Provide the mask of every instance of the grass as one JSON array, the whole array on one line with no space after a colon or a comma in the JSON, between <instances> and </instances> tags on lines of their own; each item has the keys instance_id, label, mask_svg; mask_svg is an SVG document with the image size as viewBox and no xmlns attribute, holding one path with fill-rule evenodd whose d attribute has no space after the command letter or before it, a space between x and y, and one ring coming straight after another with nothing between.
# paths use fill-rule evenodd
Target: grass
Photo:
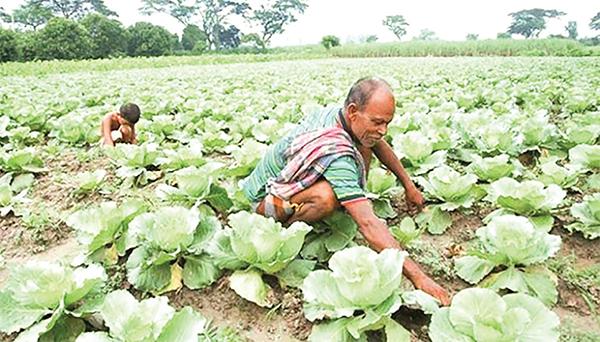
<instances>
[{"instance_id":1,"label":"grass","mask_svg":"<svg viewBox=\"0 0 600 342\"><path fill-rule=\"evenodd\" d=\"M578 57L600 55L600 50L596 48L590 48L574 40L562 39L533 39L527 40L505 39L490 39L474 41L428 41L418 40L405 42L356 44L348 45L332 48L330 52L332 56L339 57L445 57L468 56L537 56L541 57L548 56L563 56Z\"/></svg>"},{"instance_id":2,"label":"grass","mask_svg":"<svg viewBox=\"0 0 600 342\"><path fill-rule=\"evenodd\" d=\"M446 41L436 40L430 41L416 40L404 42L380 43L348 44L326 50L321 44L272 48L265 53L213 53L196 56L190 55L152 57L123 57L97 60L41 61L0 63L0 76L37 76L53 74L64 74L80 72L88 73L120 70L162 68L192 65L204 65L269 62L276 61L322 59L339 57L344 58L410 57L505 56L567 56L571 57L600 56L600 47L589 47L575 40L563 39L490 39L474 41Z\"/></svg>"},{"instance_id":3,"label":"grass","mask_svg":"<svg viewBox=\"0 0 600 342\"><path fill-rule=\"evenodd\" d=\"M576 255L572 254L565 257L550 260L548 265L549 269L566 282L569 287L575 288L584 300L590 311L590 313L595 319L600 330L600 316L598 312L597 303L598 298L596 298L590 293L590 289L595 288L600 288L600 264L598 264L579 270L572 266L576 259ZM600 340L599 338L594 341Z\"/></svg>"}]
</instances>

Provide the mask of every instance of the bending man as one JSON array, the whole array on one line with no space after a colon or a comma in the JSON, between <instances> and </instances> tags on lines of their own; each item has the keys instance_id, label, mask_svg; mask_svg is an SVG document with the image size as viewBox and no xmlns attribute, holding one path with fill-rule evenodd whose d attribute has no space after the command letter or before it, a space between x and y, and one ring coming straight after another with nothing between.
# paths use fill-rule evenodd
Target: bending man
<instances>
[{"instance_id":1,"label":"bending man","mask_svg":"<svg viewBox=\"0 0 600 342\"><path fill-rule=\"evenodd\" d=\"M423 202L422 195L410 179L390 146L383 139L395 110L395 100L389 85L380 79L368 78L357 81L351 88L343 108L327 107L306 118L285 137L272 146L243 185L243 191L252 202L257 213L274 218L287 225L299 220L309 223L321 220L343 206L356 222L361 232L372 248L378 251L388 248L400 248L399 244L390 233L385 222L376 216L371 203L365 196L366 177L373 154L397 177L404 187L410 213L414 213L422 208ZM424 273L414 261L406 259L403 271L416 287L436 297L445 305L450 304L447 292Z\"/></svg>"}]
</instances>

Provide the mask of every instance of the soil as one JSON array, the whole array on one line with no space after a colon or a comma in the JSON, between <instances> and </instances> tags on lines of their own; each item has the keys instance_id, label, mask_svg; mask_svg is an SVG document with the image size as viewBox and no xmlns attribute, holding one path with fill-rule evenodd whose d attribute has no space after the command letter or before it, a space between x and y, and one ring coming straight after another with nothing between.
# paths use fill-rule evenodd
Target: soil
<instances>
[{"instance_id":1,"label":"soil","mask_svg":"<svg viewBox=\"0 0 600 342\"><path fill-rule=\"evenodd\" d=\"M35 186L28 197L34 199L32 205L43 203L46 207L55 209L59 219L38 227L27 227L22 218L10 215L0 220L0 250L8 265L21 264L29 260L47 260L71 258L78 254L79 250L72 231L62 221L67 214L83 206L108 200L117 200L117 195L95 193L77 196L72 194L77 185L67 180L79 172L104 168L109 169L108 182L113 182L107 158L99 158L90 162L82 163L71 152L46 162L51 172L36 176ZM306 341L314 324L305 319L302 310L302 293L296 289L281 289L275 280L271 280L270 284L274 291L272 308L263 308L241 298L230 289L227 274L209 287L198 290L183 289L167 294L172 306L178 309L188 305L197 309L211 319L213 326L232 328L248 341ZM423 235L423 241L432 244L440 255L439 267L451 267L453 259L463 254L476 229L483 226L482 219L490 212L490 208L477 206L466 212L453 212L453 225L442 235ZM596 306L592 309L582 294L582 290L559 276L558 281L559 301L554 310L563 321L575 324L576 331L590 331L600 334L600 328L596 319L600 305L600 287L591 286L585 290ZM587 240L579 234L571 235L561 227L565 222L558 220L552 232L562 237L563 245L558 258L575 255L573 267L582 270L600 264L600 245L597 240ZM417 310L403 308L392 317L412 332L414 341L429 341L427 330L430 317ZM437 272L434 266L425 264L422 268L453 295L470 285L454 276ZM8 277L9 267L0 268L0 288ZM394 204L402 218L406 214L406 206L401 200ZM0 341L14 341L16 334L10 336L0 334ZM372 333L369 341L381 341L382 337ZM125 281L121 286L134 292Z\"/></svg>"}]
</instances>

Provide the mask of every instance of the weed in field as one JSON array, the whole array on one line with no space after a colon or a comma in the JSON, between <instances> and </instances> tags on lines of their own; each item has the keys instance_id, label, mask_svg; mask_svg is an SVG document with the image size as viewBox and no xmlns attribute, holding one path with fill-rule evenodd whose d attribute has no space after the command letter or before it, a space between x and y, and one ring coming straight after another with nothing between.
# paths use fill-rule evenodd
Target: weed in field
<instances>
[{"instance_id":1,"label":"weed in field","mask_svg":"<svg viewBox=\"0 0 600 342\"><path fill-rule=\"evenodd\" d=\"M414 260L418 263L428 268L433 276L443 277L447 279L455 278L455 273L451 261L446 259L433 243L427 242L422 242L420 243L416 242L406 247L406 250L409 252L410 258Z\"/></svg>"},{"instance_id":2,"label":"weed in field","mask_svg":"<svg viewBox=\"0 0 600 342\"><path fill-rule=\"evenodd\" d=\"M595 342L600 341L600 334L593 332L582 332L575 321L572 319L562 323L560 330L561 334L559 341L562 342Z\"/></svg>"},{"instance_id":3,"label":"weed in field","mask_svg":"<svg viewBox=\"0 0 600 342\"><path fill-rule=\"evenodd\" d=\"M244 342L244 339L238 335L234 329L229 327L223 328L211 328L209 332L199 336L198 342Z\"/></svg>"},{"instance_id":4,"label":"weed in field","mask_svg":"<svg viewBox=\"0 0 600 342\"><path fill-rule=\"evenodd\" d=\"M600 314L598 311L598 306L600 303L600 264L598 264L579 270L573 266L576 256L572 254L562 258L554 259L548 261L548 268L552 271L566 283L568 287L575 288L589 308L591 314L595 319L600 330Z\"/></svg>"}]
</instances>

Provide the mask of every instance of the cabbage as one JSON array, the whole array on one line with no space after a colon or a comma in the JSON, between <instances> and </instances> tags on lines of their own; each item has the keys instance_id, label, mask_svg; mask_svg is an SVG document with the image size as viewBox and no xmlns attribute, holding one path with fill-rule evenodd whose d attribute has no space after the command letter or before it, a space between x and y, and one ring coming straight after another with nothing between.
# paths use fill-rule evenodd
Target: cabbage
<instances>
[{"instance_id":1,"label":"cabbage","mask_svg":"<svg viewBox=\"0 0 600 342\"><path fill-rule=\"evenodd\" d=\"M429 330L429 336L433 342L446 342L450 341L461 342L487 342L491 341L504 342L520 341L525 342L557 342L560 336L559 327L560 322L558 316L547 308L535 298L522 294L509 294L501 297L489 289L471 288L460 291L454 298L450 307L441 309L433 314Z\"/></svg>"},{"instance_id":2,"label":"cabbage","mask_svg":"<svg viewBox=\"0 0 600 342\"><path fill-rule=\"evenodd\" d=\"M551 257L560 249L561 241L559 236L549 234L543 230L535 227L527 218L510 215L505 215L492 218L488 225L477 230L476 234L481 245L481 250L470 250L468 255L457 259L455 263L457 274L463 279L472 284L478 283L485 277L489 275L480 285L496 290L507 288L515 292L520 292L529 294L548 304L555 303L557 299L557 292L554 277L550 272L539 264ZM501 265L506 266L507 270L490 274L494 268Z\"/></svg>"}]
</instances>

